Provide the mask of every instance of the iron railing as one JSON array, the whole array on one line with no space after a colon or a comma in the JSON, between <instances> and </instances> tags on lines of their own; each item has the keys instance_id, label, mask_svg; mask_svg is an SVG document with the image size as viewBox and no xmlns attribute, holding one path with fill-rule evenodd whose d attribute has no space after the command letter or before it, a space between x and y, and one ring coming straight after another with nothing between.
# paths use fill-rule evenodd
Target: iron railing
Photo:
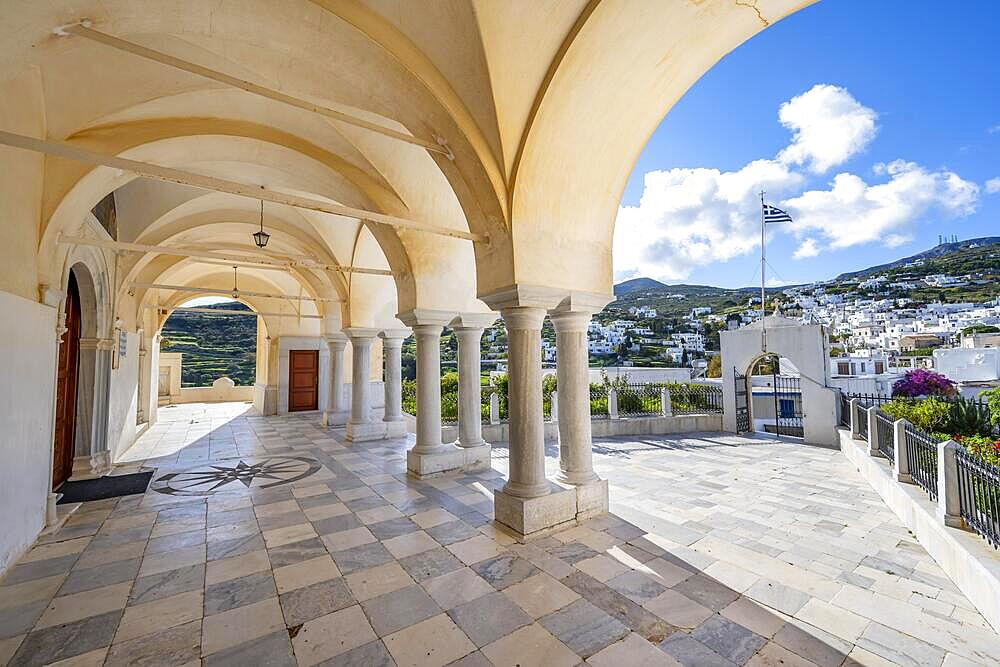
<instances>
[{"instance_id":1,"label":"iron railing","mask_svg":"<svg viewBox=\"0 0 1000 667\"><path fill-rule=\"evenodd\" d=\"M960 448L956 451L956 459L961 509L961 516L969 526L995 548L1000 548L1000 467L991 464Z\"/></svg>"},{"instance_id":2,"label":"iron railing","mask_svg":"<svg viewBox=\"0 0 1000 667\"><path fill-rule=\"evenodd\" d=\"M600 384L590 384L590 407L591 419L609 419L608 393L607 386Z\"/></svg>"},{"instance_id":3,"label":"iron railing","mask_svg":"<svg viewBox=\"0 0 1000 667\"><path fill-rule=\"evenodd\" d=\"M722 388L717 386L704 384L677 384L667 386L669 394L672 413L676 415L718 413L723 413L723 395Z\"/></svg>"},{"instance_id":4,"label":"iron railing","mask_svg":"<svg viewBox=\"0 0 1000 667\"><path fill-rule=\"evenodd\" d=\"M915 483L926 492L932 501L937 501L938 462L937 441L933 436L908 423L905 425L904 448L907 460L910 476Z\"/></svg>"},{"instance_id":5,"label":"iron railing","mask_svg":"<svg viewBox=\"0 0 1000 667\"><path fill-rule=\"evenodd\" d=\"M857 403L855 408L856 416L858 423L858 433L860 438L868 442L868 420L867 409L863 404Z\"/></svg>"},{"instance_id":6,"label":"iron railing","mask_svg":"<svg viewBox=\"0 0 1000 667\"><path fill-rule=\"evenodd\" d=\"M894 441L895 437L894 428L894 421L880 410L876 409L875 415L876 419L876 424L878 448L879 453L883 455L891 462L895 462L895 454Z\"/></svg>"},{"instance_id":7,"label":"iron railing","mask_svg":"<svg viewBox=\"0 0 1000 667\"><path fill-rule=\"evenodd\" d=\"M894 399L890 396L878 394L862 393L848 393L841 396L846 396L848 401L856 399L866 407L879 406Z\"/></svg>"},{"instance_id":8,"label":"iron railing","mask_svg":"<svg viewBox=\"0 0 1000 667\"><path fill-rule=\"evenodd\" d=\"M618 412L619 416L630 417L660 415L662 409L660 384L647 384L629 383L616 387Z\"/></svg>"},{"instance_id":9,"label":"iron railing","mask_svg":"<svg viewBox=\"0 0 1000 667\"><path fill-rule=\"evenodd\" d=\"M851 419L850 416L851 404L847 394L841 393L840 396L840 425L847 428L850 428Z\"/></svg>"}]
</instances>

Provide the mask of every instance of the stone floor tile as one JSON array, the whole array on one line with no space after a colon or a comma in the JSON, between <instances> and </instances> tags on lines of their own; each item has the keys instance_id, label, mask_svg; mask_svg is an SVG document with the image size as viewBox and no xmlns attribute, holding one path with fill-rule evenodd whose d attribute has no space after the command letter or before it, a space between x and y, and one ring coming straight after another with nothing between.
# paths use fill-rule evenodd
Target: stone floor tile
<instances>
[{"instance_id":1,"label":"stone floor tile","mask_svg":"<svg viewBox=\"0 0 1000 667\"><path fill-rule=\"evenodd\" d=\"M603 649L588 659L587 664L596 667L679 667L681 663L636 633L631 633L622 640Z\"/></svg>"},{"instance_id":2,"label":"stone floor tile","mask_svg":"<svg viewBox=\"0 0 1000 667\"><path fill-rule=\"evenodd\" d=\"M504 594L519 606L535 620L560 609L580 598L580 595L546 573L540 572L503 590Z\"/></svg>"},{"instance_id":3,"label":"stone floor tile","mask_svg":"<svg viewBox=\"0 0 1000 667\"><path fill-rule=\"evenodd\" d=\"M92 539L89 535L80 538L45 544L40 544L34 547L20 559L19 563L26 563L55 558L73 554L79 554L86 549Z\"/></svg>"},{"instance_id":4,"label":"stone floor tile","mask_svg":"<svg viewBox=\"0 0 1000 667\"><path fill-rule=\"evenodd\" d=\"M357 571L389 563L394 561L393 557L381 543L377 542L356 547L343 551L336 551L331 554L336 564L344 576Z\"/></svg>"},{"instance_id":5,"label":"stone floor tile","mask_svg":"<svg viewBox=\"0 0 1000 667\"><path fill-rule=\"evenodd\" d=\"M774 636L773 641L795 653L823 667L834 667L839 666L850 652L852 645L836 638L817 628L809 627L802 624L786 623Z\"/></svg>"},{"instance_id":6,"label":"stone floor tile","mask_svg":"<svg viewBox=\"0 0 1000 667\"><path fill-rule=\"evenodd\" d=\"M606 581L609 587L635 602L642 604L665 592L667 588L645 574L635 570L630 570Z\"/></svg>"},{"instance_id":7,"label":"stone floor tile","mask_svg":"<svg viewBox=\"0 0 1000 667\"><path fill-rule=\"evenodd\" d=\"M329 614L355 604L355 600L343 578L335 578L298 588L280 595L279 599L287 627L293 627L324 615Z\"/></svg>"},{"instance_id":8,"label":"stone floor tile","mask_svg":"<svg viewBox=\"0 0 1000 667\"><path fill-rule=\"evenodd\" d=\"M575 563L575 567L598 580L604 582L619 575L630 571L629 567L603 554L597 556L579 561Z\"/></svg>"},{"instance_id":9,"label":"stone floor tile","mask_svg":"<svg viewBox=\"0 0 1000 667\"><path fill-rule=\"evenodd\" d=\"M479 535L470 539L450 544L446 548L450 551L465 564L469 565L500 555L505 551L493 540L483 535Z\"/></svg>"},{"instance_id":10,"label":"stone floor tile","mask_svg":"<svg viewBox=\"0 0 1000 667\"><path fill-rule=\"evenodd\" d=\"M268 549L272 549L284 545L309 539L317 536L316 532L311 524L308 522L274 529L262 533L266 545Z\"/></svg>"},{"instance_id":11,"label":"stone floor tile","mask_svg":"<svg viewBox=\"0 0 1000 667\"><path fill-rule=\"evenodd\" d=\"M517 667L531 665L544 665L548 667L573 667L581 662L579 657L541 626L536 623L521 628L506 636L482 648L482 652L495 667Z\"/></svg>"},{"instance_id":12,"label":"stone floor tile","mask_svg":"<svg viewBox=\"0 0 1000 667\"><path fill-rule=\"evenodd\" d=\"M358 571L345 575L346 581L354 597L360 602L379 596L392 591L412 585L414 581L397 562L393 561L382 565Z\"/></svg>"},{"instance_id":13,"label":"stone floor tile","mask_svg":"<svg viewBox=\"0 0 1000 667\"><path fill-rule=\"evenodd\" d=\"M307 586L322 581L335 578L340 576L340 572L333 560L328 554L319 557L303 561L275 569L273 573L278 593L284 593L300 587Z\"/></svg>"},{"instance_id":14,"label":"stone floor tile","mask_svg":"<svg viewBox=\"0 0 1000 667\"><path fill-rule=\"evenodd\" d=\"M0 639L0 664L7 665L15 653L26 635L23 634L3 639Z\"/></svg>"},{"instance_id":15,"label":"stone floor tile","mask_svg":"<svg viewBox=\"0 0 1000 667\"><path fill-rule=\"evenodd\" d=\"M454 543L463 541L481 535L476 529L461 520L456 520L426 528L425 531L442 545L446 546Z\"/></svg>"},{"instance_id":16,"label":"stone floor tile","mask_svg":"<svg viewBox=\"0 0 1000 667\"><path fill-rule=\"evenodd\" d=\"M36 630L57 625L61 625L89 617L103 614L124 608L131 588L131 581L78 593L54 598L49 604L35 625Z\"/></svg>"},{"instance_id":17,"label":"stone floor tile","mask_svg":"<svg viewBox=\"0 0 1000 667\"><path fill-rule=\"evenodd\" d=\"M682 628L693 629L699 625L712 615L713 611L674 590L668 590L655 598L646 602L642 606L672 625Z\"/></svg>"},{"instance_id":18,"label":"stone floor tile","mask_svg":"<svg viewBox=\"0 0 1000 667\"><path fill-rule=\"evenodd\" d=\"M741 625L766 638L772 638L785 624L785 620L773 610L758 603L748 597L741 597L719 612L722 616Z\"/></svg>"},{"instance_id":19,"label":"stone floor tile","mask_svg":"<svg viewBox=\"0 0 1000 667\"><path fill-rule=\"evenodd\" d=\"M209 561L205 570L205 585L209 586L259 572L264 572L271 569L271 563L264 548L218 560Z\"/></svg>"},{"instance_id":20,"label":"stone floor tile","mask_svg":"<svg viewBox=\"0 0 1000 667\"><path fill-rule=\"evenodd\" d=\"M418 582L433 578L461 568L463 564L448 551L442 547L438 547L399 560L400 565Z\"/></svg>"},{"instance_id":21,"label":"stone floor tile","mask_svg":"<svg viewBox=\"0 0 1000 667\"><path fill-rule=\"evenodd\" d=\"M146 554L152 554L161 553L203 544L206 542L206 533L202 528L201 530L189 531L151 539L147 543Z\"/></svg>"},{"instance_id":22,"label":"stone floor tile","mask_svg":"<svg viewBox=\"0 0 1000 667\"><path fill-rule=\"evenodd\" d=\"M312 522L318 521L350 513L350 509L340 502L331 502L331 503L319 505L312 507L304 508L303 511L307 519Z\"/></svg>"},{"instance_id":23,"label":"stone floor tile","mask_svg":"<svg viewBox=\"0 0 1000 667\"><path fill-rule=\"evenodd\" d=\"M337 533L362 527L362 523L354 513L344 513L327 518L312 522L312 524L318 534L323 535Z\"/></svg>"},{"instance_id":24,"label":"stone floor tile","mask_svg":"<svg viewBox=\"0 0 1000 667\"><path fill-rule=\"evenodd\" d=\"M102 667L105 663L109 651L109 647L103 647L89 652L60 660L49 664L48 667Z\"/></svg>"},{"instance_id":25,"label":"stone floor tile","mask_svg":"<svg viewBox=\"0 0 1000 667\"><path fill-rule=\"evenodd\" d=\"M114 643L107 654L105 667L131 667L139 665L167 664L180 665L199 659L201 644L201 620L196 620L128 641Z\"/></svg>"},{"instance_id":26,"label":"stone floor tile","mask_svg":"<svg viewBox=\"0 0 1000 667\"><path fill-rule=\"evenodd\" d=\"M271 598L277 595L274 580L270 571L256 573L206 586L204 600L204 612L206 616L218 613Z\"/></svg>"},{"instance_id":27,"label":"stone floor tile","mask_svg":"<svg viewBox=\"0 0 1000 667\"><path fill-rule=\"evenodd\" d=\"M403 517L402 513L390 505L385 505L367 510L363 510L357 513L357 519L361 524L368 525Z\"/></svg>"},{"instance_id":28,"label":"stone floor tile","mask_svg":"<svg viewBox=\"0 0 1000 667\"><path fill-rule=\"evenodd\" d=\"M756 654L746 663L746 667L817 667L816 663L810 661L792 652L778 644L773 642L769 642Z\"/></svg>"},{"instance_id":29,"label":"stone floor tile","mask_svg":"<svg viewBox=\"0 0 1000 667\"><path fill-rule=\"evenodd\" d=\"M216 541L209 539L207 546L207 557L209 561L227 558L264 549L265 545L262 535L256 532L227 539Z\"/></svg>"},{"instance_id":30,"label":"stone floor tile","mask_svg":"<svg viewBox=\"0 0 1000 667\"><path fill-rule=\"evenodd\" d=\"M129 599L128 605L132 606L173 596L178 594L196 590L201 590L206 581L206 564L197 564L139 578L134 583Z\"/></svg>"},{"instance_id":31,"label":"stone floor tile","mask_svg":"<svg viewBox=\"0 0 1000 667\"><path fill-rule=\"evenodd\" d=\"M299 665L314 665L375 640L376 636L359 605L355 605L336 612L317 618L306 623L292 640L294 652Z\"/></svg>"},{"instance_id":32,"label":"stone floor tile","mask_svg":"<svg viewBox=\"0 0 1000 667\"><path fill-rule=\"evenodd\" d=\"M469 568L463 568L422 582L424 587L439 606L443 609L447 610L480 597L495 592L494 588Z\"/></svg>"},{"instance_id":33,"label":"stone floor tile","mask_svg":"<svg viewBox=\"0 0 1000 667\"><path fill-rule=\"evenodd\" d=\"M371 599L361 603L367 617L376 634L381 637L392 633L440 613L441 609L419 585L413 585Z\"/></svg>"},{"instance_id":34,"label":"stone floor tile","mask_svg":"<svg viewBox=\"0 0 1000 667\"><path fill-rule=\"evenodd\" d=\"M584 560L598 556L598 552L578 542L571 542L548 549L548 551L551 555L572 565Z\"/></svg>"},{"instance_id":35,"label":"stone floor tile","mask_svg":"<svg viewBox=\"0 0 1000 667\"><path fill-rule=\"evenodd\" d=\"M540 572L538 568L526 560L513 554L503 554L503 555L476 563L471 566L481 577L490 583L498 590L502 590Z\"/></svg>"},{"instance_id":36,"label":"stone floor tile","mask_svg":"<svg viewBox=\"0 0 1000 667\"><path fill-rule=\"evenodd\" d=\"M889 661L900 664L907 664L923 667L936 666L941 664L945 657L945 651L924 641L904 634L878 623L872 622L856 642L858 646Z\"/></svg>"},{"instance_id":37,"label":"stone floor tile","mask_svg":"<svg viewBox=\"0 0 1000 667\"><path fill-rule=\"evenodd\" d=\"M250 665L266 665L270 667L293 667L297 664L294 657L288 633L283 630L222 650L205 657L201 664L205 667L246 667Z\"/></svg>"},{"instance_id":38,"label":"stone floor tile","mask_svg":"<svg viewBox=\"0 0 1000 667\"><path fill-rule=\"evenodd\" d=\"M381 640L376 640L340 654L322 663L323 667L397 667L384 644Z\"/></svg>"},{"instance_id":39,"label":"stone floor tile","mask_svg":"<svg viewBox=\"0 0 1000 667\"><path fill-rule=\"evenodd\" d=\"M493 593L478 598L448 610L448 615L469 637L477 646L482 647L512 632L518 628L531 623L533 619L501 593Z\"/></svg>"},{"instance_id":40,"label":"stone floor tile","mask_svg":"<svg viewBox=\"0 0 1000 667\"><path fill-rule=\"evenodd\" d=\"M72 569L89 569L122 560L129 560L142 557L145 547L145 542L134 542L108 548L95 548L91 545L81 553Z\"/></svg>"},{"instance_id":41,"label":"stone floor tile","mask_svg":"<svg viewBox=\"0 0 1000 667\"><path fill-rule=\"evenodd\" d=\"M82 570L72 570L59 590L59 595L67 595L91 590L105 586L131 581L136 578L138 572L140 560L136 559L117 561L98 567Z\"/></svg>"},{"instance_id":42,"label":"stone floor tile","mask_svg":"<svg viewBox=\"0 0 1000 667\"><path fill-rule=\"evenodd\" d=\"M293 512L301 511L298 504L294 499L290 499L272 503L259 505L254 505L253 510L258 520L264 517L271 517Z\"/></svg>"},{"instance_id":43,"label":"stone floor tile","mask_svg":"<svg viewBox=\"0 0 1000 667\"><path fill-rule=\"evenodd\" d=\"M470 640L452 621L446 614L441 614L382 638L396 664L400 667L435 667L453 662L476 650L476 646Z\"/></svg>"},{"instance_id":44,"label":"stone floor tile","mask_svg":"<svg viewBox=\"0 0 1000 667\"><path fill-rule=\"evenodd\" d=\"M896 667L898 663L890 661L862 648L855 646L843 664L843 667ZM949 665L947 656L941 667L982 667L978 663L974 663L965 661Z\"/></svg>"},{"instance_id":45,"label":"stone floor tile","mask_svg":"<svg viewBox=\"0 0 1000 667\"><path fill-rule=\"evenodd\" d=\"M10 664L20 667L31 667L49 664L68 658L86 653L110 645L121 615L120 610L90 617L71 623L49 627L29 633L21 643Z\"/></svg>"},{"instance_id":46,"label":"stone floor tile","mask_svg":"<svg viewBox=\"0 0 1000 667\"><path fill-rule=\"evenodd\" d=\"M203 591L199 589L126 608L115 638L116 644L161 630L183 624L193 620L200 619L203 615Z\"/></svg>"},{"instance_id":47,"label":"stone floor tile","mask_svg":"<svg viewBox=\"0 0 1000 667\"><path fill-rule=\"evenodd\" d=\"M285 625L278 599L275 597L210 616L204 617L202 629L202 655L206 656L284 629Z\"/></svg>"},{"instance_id":48,"label":"stone floor tile","mask_svg":"<svg viewBox=\"0 0 1000 667\"><path fill-rule=\"evenodd\" d=\"M360 527L354 529L322 536L322 540L326 547L331 553L350 549L377 541L374 535L365 527Z\"/></svg>"},{"instance_id":49,"label":"stone floor tile","mask_svg":"<svg viewBox=\"0 0 1000 667\"><path fill-rule=\"evenodd\" d=\"M15 565L5 575L3 581L4 587L29 581L68 573L79 557L79 553L71 553L53 558L33 561Z\"/></svg>"},{"instance_id":50,"label":"stone floor tile","mask_svg":"<svg viewBox=\"0 0 1000 667\"><path fill-rule=\"evenodd\" d=\"M629 628L619 621L605 613L586 600L579 600L558 611L543 617L538 621L550 632L581 657L587 658L613 643L617 642L629 633Z\"/></svg>"},{"instance_id":51,"label":"stone floor tile","mask_svg":"<svg viewBox=\"0 0 1000 667\"><path fill-rule=\"evenodd\" d=\"M589 602L653 643L658 643L678 629L674 626L590 576L580 571L576 571L565 578L561 582L580 595Z\"/></svg>"},{"instance_id":52,"label":"stone floor tile","mask_svg":"<svg viewBox=\"0 0 1000 667\"><path fill-rule=\"evenodd\" d=\"M715 652L686 633L677 633L661 643L658 647L686 667L737 667L734 663Z\"/></svg>"},{"instance_id":53,"label":"stone floor tile","mask_svg":"<svg viewBox=\"0 0 1000 667\"><path fill-rule=\"evenodd\" d=\"M767 643L767 639L736 623L719 615L713 615L691 633L692 637L735 664L741 665Z\"/></svg>"},{"instance_id":54,"label":"stone floor tile","mask_svg":"<svg viewBox=\"0 0 1000 667\"><path fill-rule=\"evenodd\" d=\"M270 563L273 568L278 568L327 555L328 551L320 538L315 537L288 543L273 547L268 547L267 552Z\"/></svg>"},{"instance_id":55,"label":"stone floor tile","mask_svg":"<svg viewBox=\"0 0 1000 667\"><path fill-rule=\"evenodd\" d=\"M439 544L424 531L420 530L384 540L381 542L385 547L395 558L400 559L433 549L438 548Z\"/></svg>"},{"instance_id":56,"label":"stone floor tile","mask_svg":"<svg viewBox=\"0 0 1000 667\"><path fill-rule=\"evenodd\" d=\"M839 607L812 597L795 615L795 617L824 630L844 640L854 643L872 621Z\"/></svg>"},{"instance_id":57,"label":"stone floor tile","mask_svg":"<svg viewBox=\"0 0 1000 667\"><path fill-rule=\"evenodd\" d=\"M162 553L144 556L139 571L139 576L145 576L206 562L206 545L195 546Z\"/></svg>"},{"instance_id":58,"label":"stone floor tile","mask_svg":"<svg viewBox=\"0 0 1000 667\"><path fill-rule=\"evenodd\" d=\"M745 591L745 595L751 599L789 615L794 615L806 604L810 596L802 592L775 581L767 579L762 579Z\"/></svg>"},{"instance_id":59,"label":"stone floor tile","mask_svg":"<svg viewBox=\"0 0 1000 667\"><path fill-rule=\"evenodd\" d=\"M369 525L368 528L375 537L380 540L385 540L419 530L419 527L407 517L401 517L392 519Z\"/></svg>"},{"instance_id":60,"label":"stone floor tile","mask_svg":"<svg viewBox=\"0 0 1000 667\"><path fill-rule=\"evenodd\" d=\"M688 578L671 588L713 611L718 611L726 607L739 597L739 593L711 578L702 574L698 574Z\"/></svg>"},{"instance_id":61,"label":"stone floor tile","mask_svg":"<svg viewBox=\"0 0 1000 667\"><path fill-rule=\"evenodd\" d=\"M411 515L410 519L421 528L426 529L452 522L456 520L455 516L443 508L435 508Z\"/></svg>"},{"instance_id":62,"label":"stone floor tile","mask_svg":"<svg viewBox=\"0 0 1000 667\"><path fill-rule=\"evenodd\" d=\"M43 599L25 603L20 605L0 608L0 639L6 639L23 635L31 630L37 621L49 606L49 597ZM0 587L0 595L4 589Z\"/></svg>"}]
</instances>

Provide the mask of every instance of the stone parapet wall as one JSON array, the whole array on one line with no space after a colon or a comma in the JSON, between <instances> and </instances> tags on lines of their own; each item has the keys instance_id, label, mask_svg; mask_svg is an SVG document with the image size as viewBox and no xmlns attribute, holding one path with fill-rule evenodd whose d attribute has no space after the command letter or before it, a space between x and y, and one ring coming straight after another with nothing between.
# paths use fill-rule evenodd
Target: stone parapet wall
<instances>
[{"instance_id":1,"label":"stone parapet wall","mask_svg":"<svg viewBox=\"0 0 1000 667\"><path fill-rule=\"evenodd\" d=\"M654 435L701 432L717 432L722 430L722 414L693 414L689 415L644 417L613 419L592 419L592 436L597 437L627 436L634 435ZM509 441L509 425L505 422L498 424L483 424L483 438L490 443ZM558 439L558 421L547 421L544 426L545 440L554 440ZM442 441L453 442L458 438L458 425L445 425L442 430Z\"/></svg>"}]
</instances>

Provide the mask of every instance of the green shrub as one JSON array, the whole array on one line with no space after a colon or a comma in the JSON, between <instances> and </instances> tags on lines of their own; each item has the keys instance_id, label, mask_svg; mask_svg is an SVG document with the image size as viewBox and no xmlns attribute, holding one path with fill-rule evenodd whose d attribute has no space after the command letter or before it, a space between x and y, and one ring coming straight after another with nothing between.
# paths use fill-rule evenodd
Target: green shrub
<instances>
[{"instance_id":1,"label":"green shrub","mask_svg":"<svg viewBox=\"0 0 1000 667\"><path fill-rule=\"evenodd\" d=\"M897 398L881 406L880 410L893 419L905 419L921 430L928 432L947 431L949 423L951 406L949 402L935 398L916 400Z\"/></svg>"},{"instance_id":2,"label":"green shrub","mask_svg":"<svg viewBox=\"0 0 1000 667\"><path fill-rule=\"evenodd\" d=\"M989 436L976 435L966 436L959 435L954 437L954 440L960 444L971 453L991 464L1000 466L1000 439Z\"/></svg>"},{"instance_id":3,"label":"green shrub","mask_svg":"<svg viewBox=\"0 0 1000 667\"><path fill-rule=\"evenodd\" d=\"M442 395L454 393L457 393L458 389L458 372L452 371L441 375L441 391Z\"/></svg>"},{"instance_id":4,"label":"green shrub","mask_svg":"<svg viewBox=\"0 0 1000 667\"><path fill-rule=\"evenodd\" d=\"M959 398L951 403L948 427L947 429L950 433L967 436L991 436L993 432L993 425L991 421L990 410L974 401L963 398Z\"/></svg>"},{"instance_id":5,"label":"green shrub","mask_svg":"<svg viewBox=\"0 0 1000 667\"><path fill-rule=\"evenodd\" d=\"M991 421L994 426L1000 426L1000 387L996 388L985 390L979 394L979 397L984 399L989 407L990 412L992 416Z\"/></svg>"}]
</instances>

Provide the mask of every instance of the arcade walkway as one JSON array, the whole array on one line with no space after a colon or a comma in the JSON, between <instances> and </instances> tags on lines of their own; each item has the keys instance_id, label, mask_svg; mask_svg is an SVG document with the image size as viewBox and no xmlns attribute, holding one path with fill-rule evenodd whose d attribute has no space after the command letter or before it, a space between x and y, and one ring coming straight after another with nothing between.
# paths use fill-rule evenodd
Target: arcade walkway
<instances>
[{"instance_id":1,"label":"arcade walkway","mask_svg":"<svg viewBox=\"0 0 1000 667\"><path fill-rule=\"evenodd\" d=\"M87 503L55 535L46 537L0 583L0 663L80 665L446 665L687 665L984 665L1000 663L1000 640L837 452L790 443L713 434L690 438L604 439L594 443L597 472L610 480L613 514L520 546L492 528L490 494L506 473L506 449L495 448L491 472L419 481L406 478L404 441L344 445L341 431L320 429L315 415L275 418L252 417L243 403L163 407L158 422L127 455L157 470L145 496Z\"/></svg>"}]
</instances>

